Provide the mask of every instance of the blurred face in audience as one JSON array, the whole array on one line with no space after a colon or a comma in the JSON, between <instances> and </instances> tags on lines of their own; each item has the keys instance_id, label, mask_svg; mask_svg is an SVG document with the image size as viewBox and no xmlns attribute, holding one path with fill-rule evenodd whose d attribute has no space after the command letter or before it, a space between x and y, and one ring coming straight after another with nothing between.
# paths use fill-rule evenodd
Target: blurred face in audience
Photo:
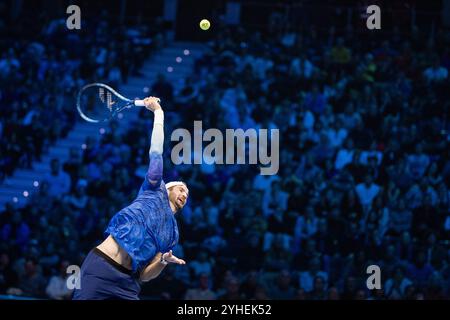
<instances>
[{"instance_id":1,"label":"blurred face in audience","mask_svg":"<svg viewBox=\"0 0 450 320\"><path fill-rule=\"evenodd\" d=\"M2 253L0 256L0 266L4 267L8 265L9 263L9 257L6 253Z\"/></svg>"},{"instance_id":2,"label":"blurred face in audience","mask_svg":"<svg viewBox=\"0 0 450 320\"><path fill-rule=\"evenodd\" d=\"M266 292L264 288L265 287L259 286L255 289L254 297L257 301L258 300L268 299Z\"/></svg>"},{"instance_id":3,"label":"blurred face in audience","mask_svg":"<svg viewBox=\"0 0 450 320\"><path fill-rule=\"evenodd\" d=\"M200 277L200 288L204 290L209 288L209 279L207 274L202 274Z\"/></svg>"},{"instance_id":4,"label":"blurred face in audience","mask_svg":"<svg viewBox=\"0 0 450 320\"><path fill-rule=\"evenodd\" d=\"M291 281L291 277L289 271L285 270L284 270L280 273L279 282L279 286L284 289L287 289L289 286Z\"/></svg>"},{"instance_id":5,"label":"blurred face in audience","mask_svg":"<svg viewBox=\"0 0 450 320\"><path fill-rule=\"evenodd\" d=\"M324 281L322 277L316 277L314 283L314 290L317 292L322 292L324 289Z\"/></svg>"},{"instance_id":6,"label":"blurred face in audience","mask_svg":"<svg viewBox=\"0 0 450 320\"><path fill-rule=\"evenodd\" d=\"M404 295L407 299L410 299L414 294L416 289L415 288L413 285L409 285L405 288Z\"/></svg>"},{"instance_id":7,"label":"blurred face in audience","mask_svg":"<svg viewBox=\"0 0 450 320\"><path fill-rule=\"evenodd\" d=\"M301 289L301 288L296 291L295 299L300 300L306 300L306 295L304 289Z\"/></svg>"},{"instance_id":8,"label":"blurred face in audience","mask_svg":"<svg viewBox=\"0 0 450 320\"><path fill-rule=\"evenodd\" d=\"M394 276L394 279L399 282L401 282L403 278L403 270L400 268L396 268Z\"/></svg>"},{"instance_id":9,"label":"blurred face in audience","mask_svg":"<svg viewBox=\"0 0 450 320\"><path fill-rule=\"evenodd\" d=\"M327 223L326 219L320 219L319 221L318 228L318 232L321 234L326 234L327 230Z\"/></svg>"},{"instance_id":10,"label":"blurred face in audience","mask_svg":"<svg viewBox=\"0 0 450 320\"><path fill-rule=\"evenodd\" d=\"M316 248L316 244L315 240L311 239L308 239L306 245L306 251L310 252L310 253L314 252Z\"/></svg>"},{"instance_id":11,"label":"blurred face in audience","mask_svg":"<svg viewBox=\"0 0 450 320\"><path fill-rule=\"evenodd\" d=\"M421 266L425 265L426 261L426 257L424 252L422 251L418 253L416 262L417 266Z\"/></svg>"},{"instance_id":12,"label":"blurred face in audience","mask_svg":"<svg viewBox=\"0 0 450 320\"><path fill-rule=\"evenodd\" d=\"M418 300L425 300L424 294L420 292L416 294L415 299Z\"/></svg>"},{"instance_id":13,"label":"blurred face in audience","mask_svg":"<svg viewBox=\"0 0 450 320\"><path fill-rule=\"evenodd\" d=\"M348 291L352 291L355 290L356 282L355 283L355 278L351 277L348 277L346 280L346 288Z\"/></svg>"},{"instance_id":14,"label":"blurred face in audience","mask_svg":"<svg viewBox=\"0 0 450 320\"><path fill-rule=\"evenodd\" d=\"M364 290L361 289L357 291L355 297L356 300L365 300L366 298L366 294Z\"/></svg>"},{"instance_id":15,"label":"blurred face in audience","mask_svg":"<svg viewBox=\"0 0 450 320\"><path fill-rule=\"evenodd\" d=\"M25 273L28 275L33 275L36 271L36 264L31 260L27 260L25 264Z\"/></svg>"},{"instance_id":16,"label":"blurred face in audience","mask_svg":"<svg viewBox=\"0 0 450 320\"><path fill-rule=\"evenodd\" d=\"M234 278L229 279L227 286L227 289L228 293L233 294L237 294L239 291L239 283L237 279L233 277Z\"/></svg>"},{"instance_id":17,"label":"blurred face in audience","mask_svg":"<svg viewBox=\"0 0 450 320\"><path fill-rule=\"evenodd\" d=\"M370 186L372 184L373 180L371 175L366 175L365 180L365 182L366 186Z\"/></svg>"},{"instance_id":18,"label":"blurred face in audience","mask_svg":"<svg viewBox=\"0 0 450 320\"><path fill-rule=\"evenodd\" d=\"M336 287L331 287L329 290L328 299L331 300L339 300L339 295L338 291Z\"/></svg>"},{"instance_id":19,"label":"blurred face in audience","mask_svg":"<svg viewBox=\"0 0 450 320\"><path fill-rule=\"evenodd\" d=\"M409 232L408 231L404 231L406 232L403 232L402 237L402 243L405 244L409 244L411 240L411 237Z\"/></svg>"}]
</instances>

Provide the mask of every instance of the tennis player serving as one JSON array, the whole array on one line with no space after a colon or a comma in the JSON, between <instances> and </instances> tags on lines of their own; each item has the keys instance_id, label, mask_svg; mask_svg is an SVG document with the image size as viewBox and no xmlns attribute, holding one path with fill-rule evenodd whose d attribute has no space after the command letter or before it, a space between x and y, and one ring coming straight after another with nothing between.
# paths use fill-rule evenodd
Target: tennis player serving
<instances>
[{"instance_id":1,"label":"tennis player serving","mask_svg":"<svg viewBox=\"0 0 450 320\"><path fill-rule=\"evenodd\" d=\"M188 197L189 191L185 183L177 181L165 184L162 179L163 167L162 157L164 137L163 123L164 119L164 114L157 97L149 97L144 100L145 107L154 113L154 122L149 153L150 163L143 183L136 198L132 203L115 214L112 218L105 232L107 238L87 255L82 265L80 275L80 289L75 289L73 299L77 300L86 299L139 299L139 295L141 282L145 282L157 277L168 263L185 264L184 260L178 258L172 254L172 248L177 244L179 236L178 229L174 214L184 207Z\"/></svg>"}]
</instances>

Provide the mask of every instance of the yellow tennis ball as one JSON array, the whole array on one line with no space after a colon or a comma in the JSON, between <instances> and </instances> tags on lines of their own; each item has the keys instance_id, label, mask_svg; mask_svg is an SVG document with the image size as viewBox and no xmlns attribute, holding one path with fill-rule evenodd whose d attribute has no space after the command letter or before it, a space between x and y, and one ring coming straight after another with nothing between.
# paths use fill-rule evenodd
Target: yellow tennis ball
<instances>
[{"instance_id":1,"label":"yellow tennis ball","mask_svg":"<svg viewBox=\"0 0 450 320\"><path fill-rule=\"evenodd\" d=\"M201 29L204 30L208 30L210 27L210 23L207 19L203 19L199 22L201 23L199 24Z\"/></svg>"}]
</instances>

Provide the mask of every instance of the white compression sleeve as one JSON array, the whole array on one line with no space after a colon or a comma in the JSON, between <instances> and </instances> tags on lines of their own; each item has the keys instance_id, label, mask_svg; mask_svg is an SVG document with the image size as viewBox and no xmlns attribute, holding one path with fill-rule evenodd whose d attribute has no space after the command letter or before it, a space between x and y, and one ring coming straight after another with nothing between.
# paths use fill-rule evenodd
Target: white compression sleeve
<instances>
[{"instance_id":1,"label":"white compression sleeve","mask_svg":"<svg viewBox=\"0 0 450 320\"><path fill-rule=\"evenodd\" d=\"M161 154L163 153L164 133L163 125L164 121L164 113L162 109L159 109L154 111L154 122L151 139L151 144L150 148L149 153L153 153Z\"/></svg>"}]
</instances>

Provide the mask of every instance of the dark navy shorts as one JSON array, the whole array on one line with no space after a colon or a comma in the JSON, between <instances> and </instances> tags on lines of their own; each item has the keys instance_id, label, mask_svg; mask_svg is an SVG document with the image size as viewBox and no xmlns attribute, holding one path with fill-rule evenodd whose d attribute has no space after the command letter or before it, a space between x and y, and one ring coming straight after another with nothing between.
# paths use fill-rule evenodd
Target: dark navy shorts
<instances>
[{"instance_id":1,"label":"dark navy shorts","mask_svg":"<svg viewBox=\"0 0 450 320\"><path fill-rule=\"evenodd\" d=\"M97 300L116 299L139 300L140 286L138 276L119 264L100 250L94 247L86 257L82 265L80 273L80 289L74 289L73 300Z\"/></svg>"}]
</instances>

